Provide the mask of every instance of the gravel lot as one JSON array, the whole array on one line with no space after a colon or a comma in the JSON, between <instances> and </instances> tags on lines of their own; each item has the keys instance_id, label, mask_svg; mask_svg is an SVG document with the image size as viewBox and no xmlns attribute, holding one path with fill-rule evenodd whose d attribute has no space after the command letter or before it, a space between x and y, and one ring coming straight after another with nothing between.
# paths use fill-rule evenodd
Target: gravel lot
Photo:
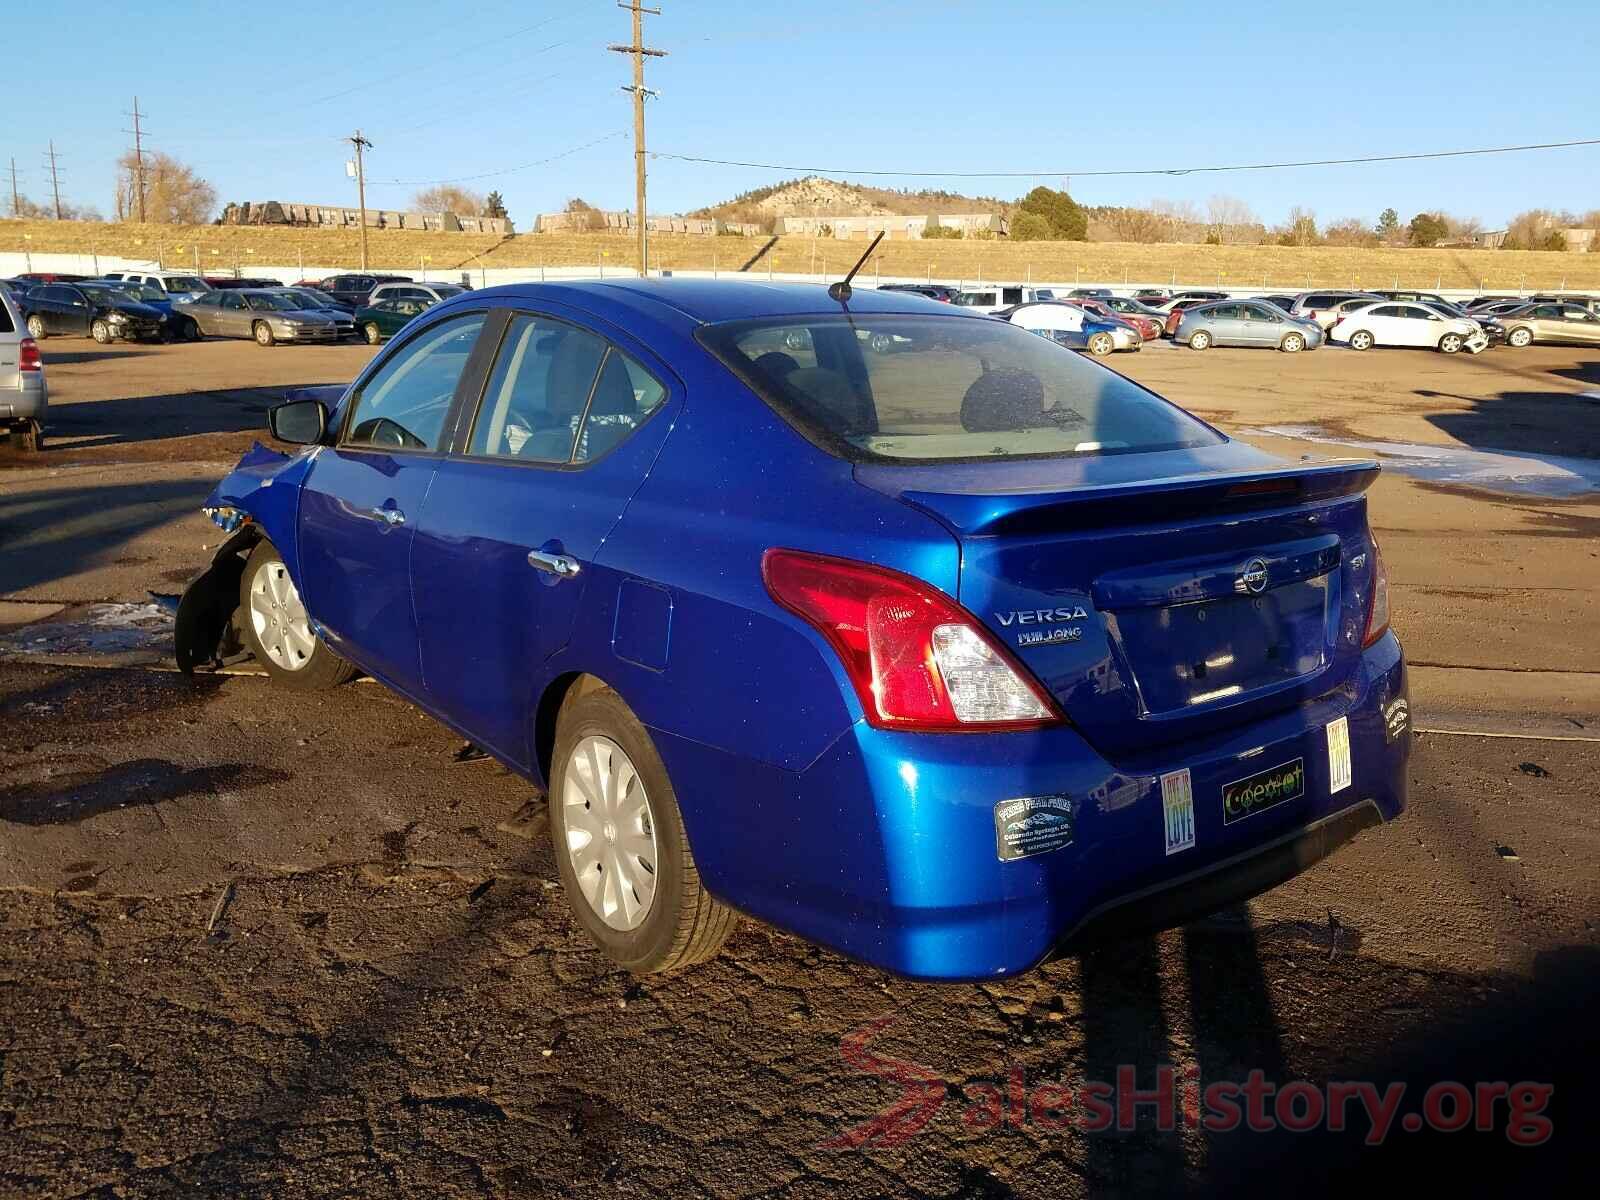
<instances>
[{"instance_id":1,"label":"gravel lot","mask_svg":"<svg viewBox=\"0 0 1600 1200\"><path fill-rule=\"evenodd\" d=\"M217 534L194 510L285 386L346 380L372 353L365 347L259 349L246 343L126 348L55 339L44 345L54 404L46 453L0 467L0 1196L1077 1196L1204 1190L1345 1192L1420 1165L1434 1184L1525 1190L1565 1180L1595 1119L1591 1012L1600 997L1600 633L1600 492L1553 496L1386 471L1370 498L1394 584L1395 620L1413 663L1418 736L1409 813L1248 907L988 986L935 987L902 982L747 921L719 961L679 976L634 980L594 953L570 917L542 836L542 803L526 783L485 762L456 762L459 739L372 683L289 703L257 676L180 678L141 648L32 652L27 622L82 620L89 604L135 604L177 589ZM1414 352L1192 352L1159 345L1111 364L1236 432L1272 429L1353 441L1511 452L1536 465L1600 459L1599 351L1544 349L1453 358ZM1146 1110L1133 1131L1097 1133L1036 1119L1014 1091L1113 1079L1124 1064L1147 1089L1164 1063L1213 1079L1409 1082L1403 1113L1437 1080L1553 1083L1548 1142L1522 1148L1496 1127L1447 1135L1394 1128L1382 1149L1362 1147L1363 1119L1346 1135L1160 1130ZM1338 452L1320 441L1243 433L1291 455ZM858 1146L849 1134L908 1095L916 1100Z\"/></svg>"}]
</instances>

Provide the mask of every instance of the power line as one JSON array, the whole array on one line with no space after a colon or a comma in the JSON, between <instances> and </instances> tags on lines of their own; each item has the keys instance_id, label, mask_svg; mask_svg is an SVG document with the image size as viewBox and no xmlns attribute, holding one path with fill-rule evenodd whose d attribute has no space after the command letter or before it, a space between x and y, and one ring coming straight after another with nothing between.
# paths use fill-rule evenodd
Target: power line
<instances>
[{"instance_id":1,"label":"power line","mask_svg":"<svg viewBox=\"0 0 1600 1200\"><path fill-rule=\"evenodd\" d=\"M640 0L619 0L617 6L632 13L632 43L627 45L613 44L607 47L609 51L630 54L633 59L633 83L622 90L632 93L636 179L636 216L640 278L648 276L648 254L646 192L646 155L644 107L647 95L656 95L644 86L644 62L647 57L666 57L666 51L643 46L643 18L644 14L661 15L661 9L644 7Z\"/></svg>"},{"instance_id":2,"label":"power line","mask_svg":"<svg viewBox=\"0 0 1600 1200\"><path fill-rule=\"evenodd\" d=\"M1600 138L1472 149L1328 159L1173 168L1090 170L1052 168L1048 170L977 172L875 170L801 166L715 158L653 151L651 157L695 163L836 176L882 176L936 178L1035 178L1051 176L1110 177L1147 176L1182 176L1192 174L1283 169L1423 160L1501 154L1600 145Z\"/></svg>"},{"instance_id":3,"label":"power line","mask_svg":"<svg viewBox=\"0 0 1600 1200\"><path fill-rule=\"evenodd\" d=\"M627 135L629 130L616 130L564 151L536 161L492 171L466 176L436 179L414 179L408 180L396 179L372 181L375 186L428 186L469 182L508 174L541 166L577 153L609 140Z\"/></svg>"}]
</instances>

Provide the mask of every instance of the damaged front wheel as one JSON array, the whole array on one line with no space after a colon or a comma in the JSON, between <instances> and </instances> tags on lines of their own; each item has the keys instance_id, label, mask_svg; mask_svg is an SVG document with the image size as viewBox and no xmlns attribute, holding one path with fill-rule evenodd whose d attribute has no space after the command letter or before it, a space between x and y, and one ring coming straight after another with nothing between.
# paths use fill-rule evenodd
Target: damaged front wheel
<instances>
[{"instance_id":1,"label":"damaged front wheel","mask_svg":"<svg viewBox=\"0 0 1600 1200\"><path fill-rule=\"evenodd\" d=\"M320 690L340 685L354 676L356 669L326 646L311 627L309 616L283 561L271 544L262 540L251 552L240 581L240 621L246 646L274 681L299 690Z\"/></svg>"}]
</instances>

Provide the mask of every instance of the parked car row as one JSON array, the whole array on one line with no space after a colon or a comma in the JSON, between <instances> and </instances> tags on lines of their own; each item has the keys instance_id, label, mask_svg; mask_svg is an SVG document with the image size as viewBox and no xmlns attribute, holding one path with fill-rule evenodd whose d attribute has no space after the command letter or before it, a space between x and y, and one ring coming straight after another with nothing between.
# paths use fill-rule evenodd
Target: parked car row
<instances>
[{"instance_id":1,"label":"parked car row","mask_svg":"<svg viewBox=\"0 0 1600 1200\"><path fill-rule=\"evenodd\" d=\"M0 281L0 289L11 299L29 336L37 341L51 336L88 336L103 344L119 340L197 341L205 337L246 337L265 347L281 343L332 342L358 337L376 345L430 306L470 290L462 284L418 283L404 276L341 275L314 284L304 281L291 287L266 279L212 279L198 275L167 272L113 272L100 279L56 278L44 283L28 277Z\"/></svg>"}]
</instances>

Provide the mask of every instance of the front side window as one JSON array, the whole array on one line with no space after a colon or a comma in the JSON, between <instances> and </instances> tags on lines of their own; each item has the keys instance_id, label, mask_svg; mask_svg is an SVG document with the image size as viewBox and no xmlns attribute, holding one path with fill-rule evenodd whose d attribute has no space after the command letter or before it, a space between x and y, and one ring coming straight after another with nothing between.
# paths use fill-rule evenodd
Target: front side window
<instances>
[{"instance_id":1,"label":"front side window","mask_svg":"<svg viewBox=\"0 0 1600 1200\"><path fill-rule=\"evenodd\" d=\"M1222 436L1160 397L1052 342L1009 323L963 317L859 316L831 315L732 323L704 328L698 336L784 418L829 452L853 461L911 461L1078 456L1162 450L1219 444ZM804 366L786 347L804 329L816 365Z\"/></svg>"},{"instance_id":2,"label":"front side window","mask_svg":"<svg viewBox=\"0 0 1600 1200\"><path fill-rule=\"evenodd\" d=\"M243 297L236 292L228 291L223 294L222 305L224 308L237 311L245 309L246 305Z\"/></svg>"},{"instance_id":3,"label":"front side window","mask_svg":"<svg viewBox=\"0 0 1600 1200\"><path fill-rule=\"evenodd\" d=\"M484 321L483 313L470 313L434 325L398 347L362 386L353 403L346 445L386 449L437 450L455 391Z\"/></svg>"}]
</instances>

